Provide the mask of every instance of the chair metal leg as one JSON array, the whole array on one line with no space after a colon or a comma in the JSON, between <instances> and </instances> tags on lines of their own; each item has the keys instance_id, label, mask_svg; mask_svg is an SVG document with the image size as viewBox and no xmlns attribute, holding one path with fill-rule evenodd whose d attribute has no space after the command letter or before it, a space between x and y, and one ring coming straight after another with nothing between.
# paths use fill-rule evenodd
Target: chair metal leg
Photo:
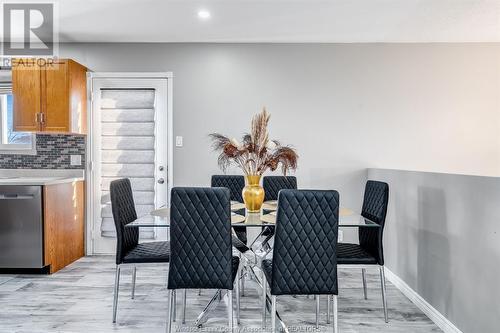
<instances>
[{"instance_id":1,"label":"chair metal leg","mask_svg":"<svg viewBox=\"0 0 500 333\"><path fill-rule=\"evenodd\" d=\"M337 295L333 295L333 326L334 324L333 331L334 333L338 333L338 310Z\"/></svg>"},{"instance_id":2,"label":"chair metal leg","mask_svg":"<svg viewBox=\"0 0 500 333\"><path fill-rule=\"evenodd\" d=\"M233 333L234 331L233 311L233 307L232 290L228 290L227 292L228 296L228 312L229 328L229 332Z\"/></svg>"},{"instance_id":3,"label":"chair metal leg","mask_svg":"<svg viewBox=\"0 0 500 333\"><path fill-rule=\"evenodd\" d=\"M245 295L245 281L246 271L244 268L244 271L242 275L241 276L241 288L240 286L241 292L241 297L244 297Z\"/></svg>"},{"instance_id":4,"label":"chair metal leg","mask_svg":"<svg viewBox=\"0 0 500 333\"><path fill-rule=\"evenodd\" d=\"M264 272L262 272L262 328L264 329L266 326L266 318L267 310L266 306L267 300L267 283L266 278Z\"/></svg>"},{"instance_id":5,"label":"chair metal leg","mask_svg":"<svg viewBox=\"0 0 500 333\"><path fill-rule=\"evenodd\" d=\"M386 291L385 274L384 270L384 266L380 266L379 268L380 272L381 286L382 294L382 298L384 310L384 314L385 322L387 323L389 322L388 315L387 302Z\"/></svg>"},{"instance_id":6,"label":"chair metal leg","mask_svg":"<svg viewBox=\"0 0 500 333\"><path fill-rule=\"evenodd\" d=\"M245 267L243 263L242 262L242 253L240 252L238 252L238 256L240 260L241 270L240 275L240 279L238 280L239 288L241 294L240 295L242 298L244 295L244 283L245 271Z\"/></svg>"},{"instance_id":7,"label":"chair metal leg","mask_svg":"<svg viewBox=\"0 0 500 333\"><path fill-rule=\"evenodd\" d=\"M369 299L367 297L367 291L366 274L366 269L364 268L362 268L362 278L363 284L364 298L365 300Z\"/></svg>"},{"instance_id":8,"label":"chair metal leg","mask_svg":"<svg viewBox=\"0 0 500 333\"><path fill-rule=\"evenodd\" d=\"M241 277L241 271L240 266L237 271L236 281L235 285L236 307L236 315L237 323L239 326L240 322L240 298L239 281Z\"/></svg>"},{"instance_id":9,"label":"chair metal leg","mask_svg":"<svg viewBox=\"0 0 500 333\"><path fill-rule=\"evenodd\" d=\"M331 320L331 295L327 295L327 324L330 324Z\"/></svg>"},{"instance_id":10,"label":"chair metal leg","mask_svg":"<svg viewBox=\"0 0 500 333\"><path fill-rule=\"evenodd\" d=\"M215 309L220 302L219 301L221 297L220 295L223 294L223 290L219 289L218 289L213 296L204 309L198 316L195 322L195 325L200 328L208 319L208 314Z\"/></svg>"},{"instance_id":11,"label":"chair metal leg","mask_svg":"<svg viewBox=\"0 0 500 333\"><path fill-rule=\"evenodd\" d=\"M168 290L168 301L167 318L166 333L171 333L173 316L173 308L174 310L173 304L174 306L173 297L173 293L176 292L172 290Z\"/></svg>"},{"instance_id":12,"label":"chair metal leg","mask_svg":"<svg viewBox=\"0 0 500 333\"><path fill-rule=\"evenodd\" d=\"M135 298L135 294L136 278L136 274L137 270L135 265L133 268L132 277L132 284L131 299L133 299Z\"/></svg>"},{"instance_id":13,"label":"chair metal leg","mask_svg":"<svg viewBox=\"0 0 500 333\"><path fill-rule=\"evenodd\" d=\"M319 329L319 320L320 304L320 295L317 295L315 296L316 300L316 323L315 328L318 329Z\"/></svg>"},{"instance_id":14,"label":"chair metal leg","mask_svg":"<svg viewBox=\"0 0 500 333\"><path fill-rule=\"evenodd\" d=\"M114 292L113 311L113 323L116 323L117 309L118 300L119 290L120 270L121 270L120 265L117 265L116 268L115 279Z\"/></svg>"},{"instance_id":15,"label":"chair metal leg","mask_svg":"<svg viewBox=\"0 0 500 333\"><path fill-rule=\"evenodd\" d=\"M276 296L274 295L271 296L272 300L271 318L271 332L274 333L276 332Z\"/></svg>"},{"instance_id":16,"label":"chair metal leg","mask_svg":"<svg viewBox=\"0 0 500 333\"><path fill-rule=\"evenodd\" d=\"M182 324L185 324L186 322L186 306L187 294L187 290L185 289L183 290L182 299L183 297L182 302Z\"/></svg>"},{"instance_id":17,"label":"chair metal leg","mask_svg":"<svg viewBox=\"0 0 500 333\"><path fill-rule=\"evenodd\" d=\"M176 316L177 312L176 311L176 291L175 289L172 291L173 295L173 316L172 321L175 322L176 322Z\"/></svg>"}]
</instances>

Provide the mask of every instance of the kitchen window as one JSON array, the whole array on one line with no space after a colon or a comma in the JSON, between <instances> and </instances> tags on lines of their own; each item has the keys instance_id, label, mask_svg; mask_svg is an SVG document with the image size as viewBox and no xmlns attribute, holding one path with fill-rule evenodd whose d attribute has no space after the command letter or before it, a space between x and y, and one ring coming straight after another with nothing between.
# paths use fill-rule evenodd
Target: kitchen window
<instances>
[{"instance_id":1,"label":"kitchen window","mask_svg":"<svg viewBox=\"0 0 500 333\"><path fill-rule=\"evenodd\" d=\"M14 130L13 123L13 95L2 86L0 89L3 90L0 94L0 154L27 154L31 155L36 153L34 145L34 134L26 132L18 132Z\"/></svg>"}]
</instances>

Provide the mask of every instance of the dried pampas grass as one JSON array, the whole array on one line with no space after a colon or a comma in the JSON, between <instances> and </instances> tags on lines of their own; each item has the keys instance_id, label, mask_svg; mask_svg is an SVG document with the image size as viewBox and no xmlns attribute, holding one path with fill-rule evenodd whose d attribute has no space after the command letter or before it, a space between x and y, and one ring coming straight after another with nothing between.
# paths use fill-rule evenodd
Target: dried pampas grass
<instances>
[{"instance_id":1,"label":"dried pampas grass","mask_svg":"<svg viewBox=\"0 0 500 333\"><path fill-rule=\"evenodd\" d=\"M225 172L229 166L233 164L241 168L246 175L261 175L269 169L274 172L279 166L285 175L291 170L296 170L298 157L296 152L291 146L283 146L278 140L270 140L267 127L270 119L270 115L264 107L263 111L253 117L251 124L251 131L243 136L241 142L218 133L213 133L209 135L214 150L219 152L218 161L219 167Z\"/></svg>"}]
</instances>

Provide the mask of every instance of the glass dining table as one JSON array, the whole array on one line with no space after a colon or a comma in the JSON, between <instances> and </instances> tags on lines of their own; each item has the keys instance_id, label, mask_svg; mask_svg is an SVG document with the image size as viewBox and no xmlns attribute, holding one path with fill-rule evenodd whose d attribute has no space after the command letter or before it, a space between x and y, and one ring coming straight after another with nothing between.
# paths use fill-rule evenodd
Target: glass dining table
<instances>
[{"instance_id":1,"label":"glass dining table","mask_svg":"<svg viewBox=\"0 0 500 333\"><path fill-rule=\"evenodd\" d=\"M268 236L260 243L255 242L263 235L265 227L271 227L276 225L277 211L277 201L269 201L264 203L262 213L251 213L244 215L235 213L244 209L244 204L237 202L231 202L231 224L233 227L242 226L249 228L261 228L257 236L254 237L254 241L249 246L249 250L253 258L246 261L252 263L247 266L250 273L254 281L262 288L262 278L255 272L254 268L259 266L259 262L267 256L272 248L269 245L270 236ZM137 220L126 225L127 228L170 228L169 209L165 207L154 210L150 214L137 219ZM380 225L347 208L340 207L339 210L339 228L379 228ZM224 296L224 290L218 290L207 305L203 311L198 317L195 324L200 327L207 321L209 313L217 306ZM285 324L281 319L280 315L277 312L276 316L283 332L290 332ZM271 309L271 300L268 295L267 300L268 311Z\"/></svg>"},{"instance_id":2,"label":"glass dining table","mask_svg":"<svg viewBox=\"0 0 500 333\"><path fill-rule=\"evenodd\" d=\"M246 215L241 215L233 212L240 209L240 204L231 203L231 226L257 227L276 226L276 210L269 206L268 209L264 208L265 213L251 213ZM169 208L161 208L151 211L150 214L142 217L126 225L126 227L159 228L166 228L170 227L169 212ZM376 228L381 227L376 223L347 208L339 208L339 228L344 228L349 227L353 228L366 227Z\"/></svg>"}]
</instances>

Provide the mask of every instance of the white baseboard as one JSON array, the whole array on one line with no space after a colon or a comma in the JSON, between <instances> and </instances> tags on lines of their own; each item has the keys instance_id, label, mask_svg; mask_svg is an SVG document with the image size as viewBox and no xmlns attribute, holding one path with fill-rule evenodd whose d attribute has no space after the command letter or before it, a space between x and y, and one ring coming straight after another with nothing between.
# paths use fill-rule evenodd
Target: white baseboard
<instances>
[{"instance_id":1,"label":"white baseboard","mask_svg":"<svg viewBox=\"0 0 500 333\"><path fill-rule=\"evenodd\" d=\"M396 275L386 267L385 268L386 278L394 285L408 298L425 314L441 329L446 333L463 333L457 327L442 314L430 304L423 298L414 290L404 282L401 278Z\"/></svg>"}]
</instances>

